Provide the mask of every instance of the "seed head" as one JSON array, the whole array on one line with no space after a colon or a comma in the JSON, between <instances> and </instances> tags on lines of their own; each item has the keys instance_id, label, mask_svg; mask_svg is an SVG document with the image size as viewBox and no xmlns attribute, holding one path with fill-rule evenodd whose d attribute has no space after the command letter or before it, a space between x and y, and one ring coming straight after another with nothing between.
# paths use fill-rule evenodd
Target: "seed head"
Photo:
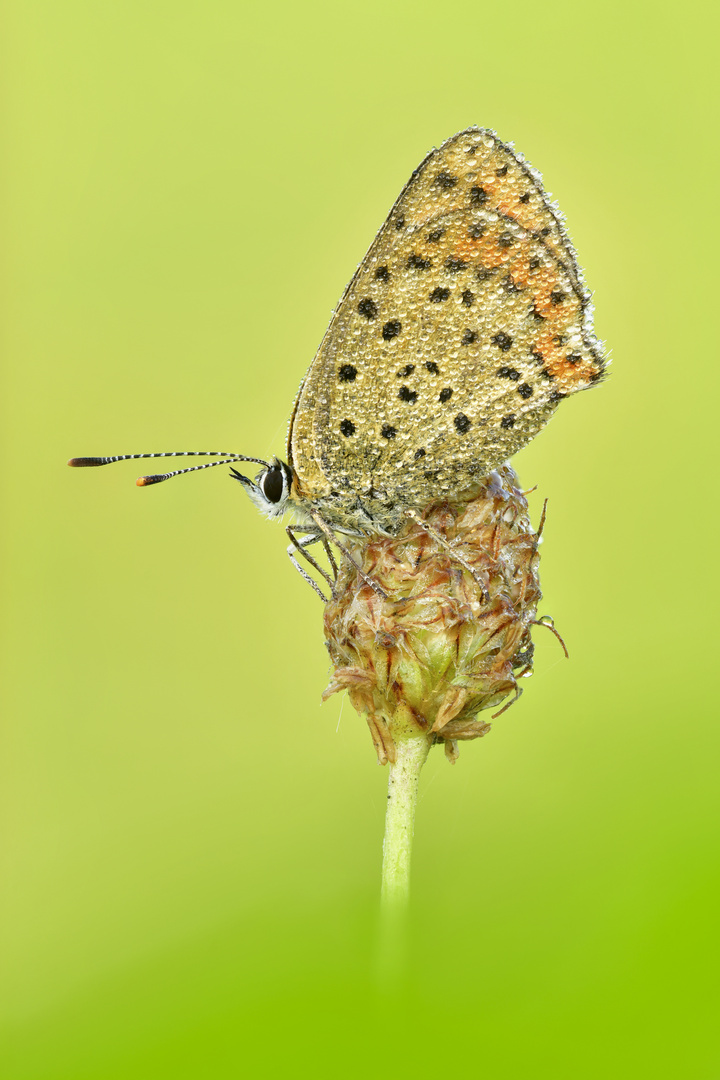
<instances>
[{"instance_id":1,"label":"seed head","mask_svg":"<svg viewBox=\"0 0 720 1080\"><path fill-rule=\"evenodd\" d=\"M430 742L443 742L449 761L456 761L459 741L478 738L490 731L490 724L479 719L477 714L497 706L512 693L506 708L520 695L517 678L532 671L533 646L530 632L541 596L538 573L540 535L532 529L526 500L513 470L506 465L487 476L477 497L462 503L434 502L409 520L398 536L357 541L350 550L359 565L388 596L384 601L344 559L333 595L325 610L326 641L335 669L324 697L346 688L354 708L366 716L380 764L395 760L396 741L423 736Z\"/></svg>"}]
</instances>

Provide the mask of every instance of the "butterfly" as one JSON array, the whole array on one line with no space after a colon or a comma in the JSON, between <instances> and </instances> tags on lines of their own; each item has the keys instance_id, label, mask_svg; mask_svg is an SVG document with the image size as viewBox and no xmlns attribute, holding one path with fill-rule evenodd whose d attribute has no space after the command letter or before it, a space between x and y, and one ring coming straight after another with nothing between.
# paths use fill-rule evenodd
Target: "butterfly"
<instances>
[{"instance_id":1,"label":"butterfly","mask_svg":"<svg viewBox=\"0 0 720 1080\"><path fill-rule=\"evenodd\" d=\"M231 470L257 508L273 519L294 511L288 552L296 568L319 590L294 557L298 550L331 582L305 549L314 542L333 543L348 555L338 536L396 535L412 514L436 500L462 501L473 496L486 476L528 443L549 420L561 400L601 381L607 369L603 349L594 333L591 299L559 211L543 189L541 177L514 148L488 129L468 128L430 152L413 173L342 296L298 394L290 419L286 459L265 460L232 453L174 452L71 459L73 466L93 466L133 458L173 456L214 456L224 460L139 478L141 487L221 463L254 462L264 466L254 479Z\"/></svg>"}]
</instances>

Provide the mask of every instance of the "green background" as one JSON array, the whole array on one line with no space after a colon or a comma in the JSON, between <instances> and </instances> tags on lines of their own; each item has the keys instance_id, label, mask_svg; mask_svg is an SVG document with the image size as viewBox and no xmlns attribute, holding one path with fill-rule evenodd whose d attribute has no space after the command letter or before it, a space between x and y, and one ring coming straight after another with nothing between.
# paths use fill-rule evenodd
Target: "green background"
<instances>
[{"instance_id":1,"label":"green background","mask_svg":"<svg viewBox=\"0 0 720 1080\"><path fill-rule=\"evenodd\" d=\"M5 381L3 408L6 596L2 656L5 672L3 975L4 1076L9 1079L282 1076L717 1077L718 752L714 589L717 576L717 143L714 114L717 20L701 3L451 3L275 4L18 0L7 5L2 42L7 170L3 182ZM465 747L454 769L435 751L424 775L417 824L409 970L393 984L378 975L376 906L386 774L377 767L365 725L339 697L319 705L329 675L318 601L287 562L283 530L261 519L222 469L140 492L133 463L91 473L65 469L68 456L208 446L262 456L281 451L293 397L340 293L410 172L431 147L470 123L493 127L525 152L561 204L595 296L598 330L614 357L610 381L562 407L548 429L515 460L538 517L542 498L550 498L543 562L544 605L570 646L569 664L550 634L537 631L536 673L520 703L497 721L490 737Z\"/></svg>"}]
</instances>

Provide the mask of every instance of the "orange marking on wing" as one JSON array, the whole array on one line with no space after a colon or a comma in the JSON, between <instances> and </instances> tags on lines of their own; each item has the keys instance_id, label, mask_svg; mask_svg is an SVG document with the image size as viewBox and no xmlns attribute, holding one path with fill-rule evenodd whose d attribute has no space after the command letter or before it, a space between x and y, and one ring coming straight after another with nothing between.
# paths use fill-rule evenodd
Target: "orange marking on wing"
<instances>
[{"instance_id":1,"label":"orange marking on wing","mask_svg":"<svg viewBox=\"0 0 720 1080\"><path fill-rule=\"evenodd\" d=\"M558 316L569 310L567 300L562 305L554 304L550 295L556 290L566 293L566 288L561 288L558 276L552 268L546 268L537 271L533 277L532 286L532 291L535 307L539 314L545 318L554 322L558 321ZM566 321L563 317L562 321Z\"/></svg>"},{"instance_id":2,"label":"orange marking on wing","mask_svg":"<svg viewBox=\"0 0 720 1080\"><path fill-rule=\"evenodd\" d=\"M539 205L521 204L517 190L510 195L501 197L498 202L498 208L500 212L517 221L523 228L532 233L538 233L546 222Z\"/></svg>"},{"instance_id":3,"label":"orange marking on wing","mask_svg":"<svg viewBox=\"0 0 720 1080\"><path fill-rule=\"evenodd\" d=\"M534 299L535 293L535 279L537 275L537 271L531 271L529 267L529 261L525 251L520 251L517 256L511 263L509 267L509 272L515 285L521 289L528 289L530 298Z\"/></svg>"},{"instance_id":4,"label":"orange marking on wing","mask_svg":"<svg viewBox=\"0 0 720 1080\"><path fill-rule=\"evenodd\" d=\"M567 256L557 241L557 224L549 220L550 214L547 206L532 180L519 170L517 162L509 160L506 151L499 150L486 159L486 166L478 172L478 182L488 194L488 208L492 206L505 216L512 219L529 232L537 234L549 226L551 230L543 239L549 251L556 257ZM507 166L507 172L499 177L496 171ZM526 202L521 202L521 196L530 196Z\"/></svg>"},{"instance_id":5,"label":"orange marking on wing","mask_svg":"<svg viewBox=\"0 0 720 1080\"><path fill-rule=\"evenodd\" d=\"M593 361L583 356L582 360L574 362L567 360L567 355L576 355L568 344L561 344L553 340L554 335L551 330L544 330L543 334L536 338L532 346L533 350L541 354L544 359L544 367L553 377L559 390L569 392L590 384L598 371L598 367Z\"/></svg>"},{"instance_id":6,"label":"orange marking on wing","mask_svg":"<svg viewBox=\"0 0 720 1080\"><path fill-rule=\"evenodd\" d=\"M503 249L496 246L488 245L482 256L482 265L488 269L494 269L507 266L511 263L512 255L507 249Z\"/></svg>"},{"instance_id":7,"label":"orange marking on wing","mask_svg":"<svg viewBox=\"0 0 720 1080\"><path fill-rule=\"evenodd\" d=\"M482 257L484 250L483 237L473 238L467 234L457 240L451 256L466 261L475 262Z\"/></svg>"}]
</instances>

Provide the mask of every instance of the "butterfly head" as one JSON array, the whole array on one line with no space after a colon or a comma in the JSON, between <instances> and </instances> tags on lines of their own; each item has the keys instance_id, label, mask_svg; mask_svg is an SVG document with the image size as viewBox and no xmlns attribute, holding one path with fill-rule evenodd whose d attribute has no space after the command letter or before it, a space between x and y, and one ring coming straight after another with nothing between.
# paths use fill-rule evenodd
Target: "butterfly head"
<instances>
[{"instance_id":1,"label":"butterfly head","mask_svg":"<svg viewBox=\"0 0 720 1080\"><path fill-rule=\"evenodd\" d=\"M232 467L231 475L242 484L253 505L264 515L271 519L280 517L286 512L292 484L293 474L289 466L277 458L273 458L271 462L257 474L254 481Z\"/></svg>"}]
</instances>

